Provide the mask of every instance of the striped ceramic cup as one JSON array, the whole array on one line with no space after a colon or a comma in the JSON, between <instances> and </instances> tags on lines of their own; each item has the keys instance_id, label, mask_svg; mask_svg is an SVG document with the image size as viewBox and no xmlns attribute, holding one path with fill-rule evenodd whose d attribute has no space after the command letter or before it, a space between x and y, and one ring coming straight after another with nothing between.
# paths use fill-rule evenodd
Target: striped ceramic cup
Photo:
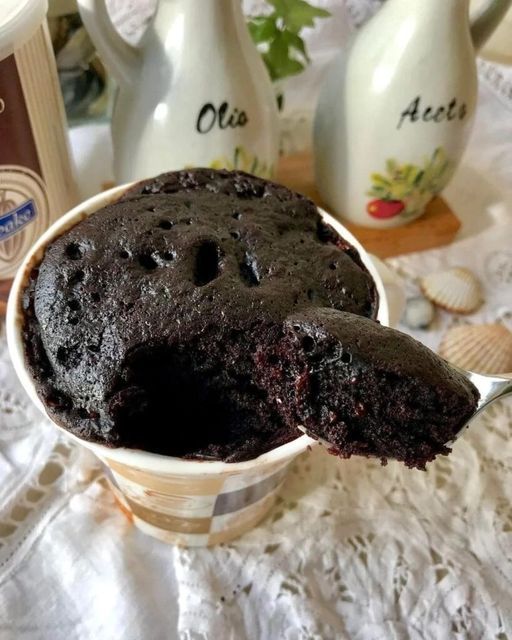
<instances>
[{"instance_id":1,"label":"striped ceramic cup","mask_svg":"<svg viewBox=\"0 0 512 640\"><path fill-rule=\"evenodd\" d=\"M298 432L298 438L252 460L235 463L187 460L142 451L123 448L112 449L70 436L94 452L103 463L112 489L121 508L134 524L145 532L165 542L189 546L206 546L228 541L251 529L268 513L283 482L288 468L294 458L316 442ZM90 214L116 199L127 189L126 185L95 196L72 210L52 225L29 251L14 280L9 300L6 322L9 349L17 373L28 394L42 412L46 413L26 366L22 338L23 314L21 299L30 271L39 264L47 244ZM381 277L368 255L351 233L327 213L320 211L323 219L357 248L364 263L375 280L380 297L379 321L388 325L389 318L386 294Z\"/></svg>"}]
</instances>

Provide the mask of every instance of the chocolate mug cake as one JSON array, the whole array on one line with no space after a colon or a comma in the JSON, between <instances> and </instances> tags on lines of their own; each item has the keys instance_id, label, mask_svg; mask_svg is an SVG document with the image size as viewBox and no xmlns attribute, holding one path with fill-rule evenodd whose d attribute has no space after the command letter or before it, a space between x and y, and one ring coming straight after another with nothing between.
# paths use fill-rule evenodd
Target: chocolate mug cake
<instances>
[{"instance_id":1,"label":"chocolate mug cake","mask_svg":"<svg viewBox=\"0 0 512 640\"><path fill-rule=\"evenodd\" d=\"M167 455L232 462L250 459L300 436L297 424L334 444L336 452L346 457L356 454L398 459L420 468L440 453L448 453L447 443L460 429L476 407L477 393L472 385L419 343L377 323L378 290L355 249L322 221L313 202L283 187L240 172L195 169L169 173L135 185L120 199L86 218L48 245L40 265L32 271L24 296L24 336L27 365L51 419L81 438L111 447L137 448Z\"/></svg>"}]
</instances>

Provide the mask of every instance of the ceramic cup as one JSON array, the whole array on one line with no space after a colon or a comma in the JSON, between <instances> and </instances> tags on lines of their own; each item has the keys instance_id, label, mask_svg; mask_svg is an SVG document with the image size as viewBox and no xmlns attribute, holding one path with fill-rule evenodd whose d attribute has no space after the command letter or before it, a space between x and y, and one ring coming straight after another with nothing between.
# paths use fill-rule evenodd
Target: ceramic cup
<instances>
[{"instance_id":1,"label":"ceramic cup","mask_svg":"<svg viewBox=\"0 0 512 640\"><path fill-rule=\"evenodd\" d=\"M235 463L187 460L143 451L124 448L110 448L82 440L63 430L66 434L92 451L104 463L111 487L121 508L137 527L148 534L165 542L188 546L207 546L229 541L254 527L269 512L292 460L316 442L298 431L298 438L252 460ZM15 278L9 300L6 321L7 336L10 354L19 379L33 402L46 414L44 406L38 396L32 379L25 365L22 331L23 322L22 297L30 272L41 260L46 246L58 236L97 210L115 200L127 189L127 184L97 195L71 210L49 228L28 253ZM389 321L388 303L382 278L369 256L350 232L328 214L320 210L323 219L358 249L362 260L374 279L380 296L379 321L386 326Z\"/></svg>"}]
</instances>

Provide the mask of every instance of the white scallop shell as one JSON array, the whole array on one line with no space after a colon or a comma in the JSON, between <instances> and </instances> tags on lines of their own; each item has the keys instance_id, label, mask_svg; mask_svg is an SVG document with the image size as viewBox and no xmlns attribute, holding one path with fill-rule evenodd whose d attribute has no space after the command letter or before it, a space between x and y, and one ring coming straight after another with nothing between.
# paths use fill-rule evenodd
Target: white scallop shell
<instances>
[{"instance_id":1,"label":"white scallop shell","mask_svg":"<svg viewBox=\"0 0 512 640\"><path fill-rule=\"evenodd\" d=\"M453 327L447 331L439 347L439 354L451 363L464 369L478 373L491 374L500 374L512 372L512 332L502 325L496 324L487 324L485 325L469 325Z\"/></svg>"},{"instance_id":2,"label":"white scallop shell","mask_svg":"<svg viewBox=\"0 0 512 640\"><path fill-rule=\"evenodd\" d=\"M483 298L481 286L479 282L472 272L467 269L460 267L456 267L443 271L433 273L423 278L421 282L421 288L425 296L435 304L440 307L452 312L459 313L470 313L476 310L483 302Z\"/></svg>"}]
</instances>

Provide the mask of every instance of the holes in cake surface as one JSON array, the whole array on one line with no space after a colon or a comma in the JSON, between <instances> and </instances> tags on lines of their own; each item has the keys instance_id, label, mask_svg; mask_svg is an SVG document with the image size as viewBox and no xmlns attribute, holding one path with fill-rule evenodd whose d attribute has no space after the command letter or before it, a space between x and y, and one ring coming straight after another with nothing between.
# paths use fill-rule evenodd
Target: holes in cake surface
<instances>
[{"instance_id":1,"label":"holes in cake surface","mask_svg":"<svg viewBox=\"0 0 512 640\"><path fill-rule=\"evenodd\" d=\"M236 220L241 220L242 216L242 213L240 211L236 211L232 214L232 218Z\"/></svg>"},{"instance_id":2,"label":"holes in cake surface","mask_svg":"<svg viewBox=\"0 0 512 640\"><path fill-rule=\"evenodd\" d=\"M329 269L332 270L336 270L338 265L337 264L336 262L331 262L329 265Z\"/></svg>"},{"instance_id":3,"label":"holes in cake surface","mask_svg":"<svg viewBox=\"0 0 512 640\"><path fill-rule=\"evenodd\" d=\"M242 280L247 286L251 287L255 286L259 286L261 278L257 261L255 257L248 253L247 252L244 256L243 262L239 266L240 275Z\"/></svg>"},{"instance_id":4,"label":"holes in cake surface","mask_svg":"<svg viewBox=\"0 0 512 640\"><path fill-rule=\"evenodd\" d=\"M148 271L154 271L158 266L158 264L151 253L146 252L139 254L138 258L138 262L141 267Z\"/></svg>"},{"instance_id":5,"label":"holes in cake surface","mask_svg":"<svg viewBox=\"0 0 512 640\"><path fill-rule=\"evenodd\" d=\"M56 359L59 364L68 367L74 367L78 365L80 361L81 355L79 350L76 345L74 347L73 345L68 347L64 346L59 346L56 352Z\"/></svg>"},{"instance_id":6,"label":"holes in cake surface","mask_svg":"<svg viewBox=\"0 0 512 640\"><path fill-rule=\"evenodd\" d=\"M230 234L231 238L232 238L235 240L239 240L241 236L240 232L238 231L231 231Z\"/></svg>"},{"instance_id":7,"label":"holes in cake surface","mask_svg":"<svg viewBox=\"0 0 512 640\"><path fill-rule=\"evenodd\" d=\"M69 277L68 281L68 285L73 286L74 286L80 283L84 280L85 276L85 272L81 269L74 271Z\"/></svg>"},{"instance_id":8,"label":"holes in cake surface","mask_svg":"<svg viewBox=\"0 0 512 640\"><path fill-rule=\"evenodd\" d=\"M219 276L221 271L220 267L221 255L220 247L214 241L205 241L196 248L193 278L195 286L203 286L214 280Z\"/></svg>"},{"instance_id":9,"label":"holes in cake surface","mask_svg":"<svg viewBox=\"0 0 512 640\"><path fill-rule=\"evenodd\" d=\"M68 308L73 311L80 311L81 307L80 303L77 299L73 298L71 298L67 303Z\"/></svg>"},{"instance_id":10,"label":"holes in cake surface","mask_svg":"<svg viewBox=\"0 0 512 640\"><path fill-rule=\"evenodd\" d=\"M57 349L56 357L57 361L64 366L67 362L68 356L68 351L66 347L61 346Z\"/></svg>"},{"instance_id":11,"label":"holes in cake surface","mask_svg":"<svg viewBox=\"0 0 512 640\"><path fill-rule=\"evenodd\" d=\"M313 337L307 335L302 338L302 347L304 351L304 352L309 353L315 350L316 346L316 342Z\"/></svg>"},{"instance_id":12,"label":"holes in cake surface","mask_svg":"<svg viewBox=\"0 0 512 640\"><path fill-rule=\"evenodd\" d=\"M307 290L307 297L309 301L314 302L318 301L320 297L317 291L311 288Z\"/></svg>"},{"instance_id":13,"label":"holes in cake surface","mask_svg":"<svg viewBox=\"0 0 512 640\"><path fill-rule=\"evenodd\" d=\"M350 364L352 361L352 355L351 353L347 351L343 351L340 358L342 363L346 364Z\"/></svg>"},{"instance_id":14,"label":"holes in cake surface","mask_svg":"<svg viewBox=\"0 0 512 640\"><path fill-rule=\"evenodd\" d=\"M101 299L101 295L99 292L95 291L94 290L91 294L91 297L92 301L98 303Z\"/></svg>"},{"instance_id":15,"label":"holes in cake surface","mask_svg":"<svg viewBox=\"0 0 512 640\"><path fill-rule=\"evenodd\" d=\"M170 251L165 251L163 254L163 256L164 260L168 261L172 261L174 260L176 256L174 252Z\"/></svg>"},{"instance_id":16,"label":"holes in cake surface","mask_svg":"<svg viewBox=\"0 0 512 640\"><path fill-rule=\"evenodd\" d=\"M66 246L65 251L67 257L72 260L78 260L82 258L85 253L85 248L76 242L71 242Z\"/></svg>"},{"instance_id":17,"label":"holes in cake surface","mask_svg":"<svg viewBox=\"0 0 512 640\"><path fill-rule=\"evenodd\" d=\"M119 252L119 257L124 260L125 259L129 259L131 256L130 252L124 249Z\"/></svg>"},{"instance_id":18,"label":"holes in cake surface","mask_svg":"<svg viewBox=\"0 0 512 640\"><path fill-rule=\"evenodd\" d=\"M158 224L158 228L165 230L171 230L174 225L174 224L171 220L167 219L162 219Z\"/></svg>"},{"instance_id":19,"label":"holes in cake surface","mask_svg":"<svg viewBox=\"0 0 512 640\"><path fill-rule=\"evenodd\" d=\"M284 235L290 230L290 226L288 223L284 222L285 223L277 223L276 226L279 236L283 236Z\"/></svg>"}]
</instances>

